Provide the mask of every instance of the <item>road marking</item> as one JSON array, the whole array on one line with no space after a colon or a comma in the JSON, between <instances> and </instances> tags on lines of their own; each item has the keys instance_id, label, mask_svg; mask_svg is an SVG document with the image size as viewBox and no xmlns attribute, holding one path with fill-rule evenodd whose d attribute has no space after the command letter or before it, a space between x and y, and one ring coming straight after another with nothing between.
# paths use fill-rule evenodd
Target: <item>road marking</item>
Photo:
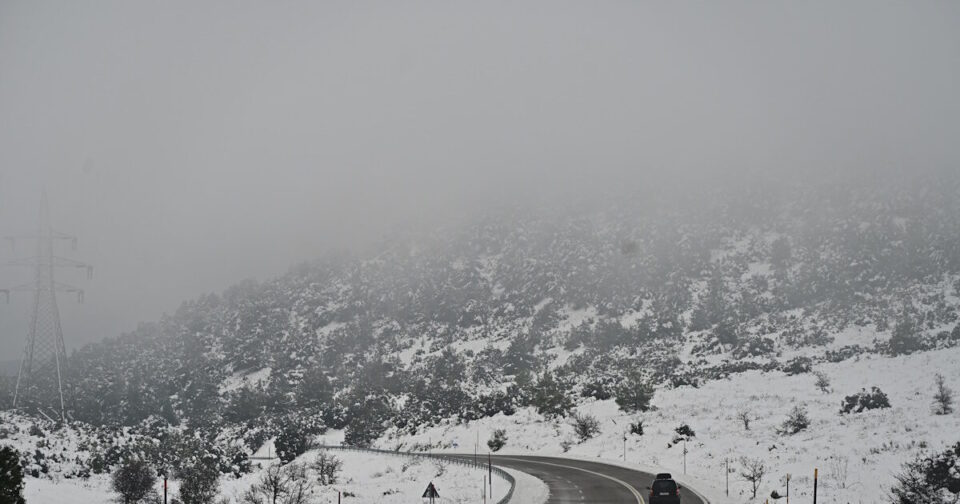
<instances>
[{"instance_id":1,"label":"road marking","mask_svg":"<svg viewBox=\"0 0 960 504\"><path fill-rule=\"evenodd\" d=\"M509 460L528 463L533 463L577 470L605 478L613 481L627 488L635 497L639 504L646 504L641 494L631 485L617 478L601 473L578 467L526 459L519 459L501 456L500 459L505 460Z\"/></svg>"}]
</instances>

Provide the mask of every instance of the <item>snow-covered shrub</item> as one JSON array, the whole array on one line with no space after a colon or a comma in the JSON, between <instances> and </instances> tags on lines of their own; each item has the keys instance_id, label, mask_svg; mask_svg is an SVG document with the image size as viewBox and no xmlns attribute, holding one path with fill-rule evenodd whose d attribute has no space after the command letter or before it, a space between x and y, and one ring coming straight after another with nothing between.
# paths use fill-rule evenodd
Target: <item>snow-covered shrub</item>
<instances>
[{"instance_id":1,"label":"snow-covered shrub","mask_svg":"<svg viewBox=\"0 0 960 504\"><path fill-rule=\"evenodd\" d=\"M23 496L24 484L24 475L21 463L19 452L11 447L4 446L0 448L0 502L14 504L25 504L25 500Z\"/></svg>"},{"instance_id":2,"label":"snow-covered shrub","mask_svg":"<svg viewBox=\"0 0 960 504\"><path fill-rule=\"evenodd\" d=\"M179 497L183 504L211 504L216 497L219 489L219 476L220 472L216 466L208 461L199 461L181 469L177 475L180 481Z\"/></svg>"},{"instance_id":3,"label":"snow-covered shrub","mask_svg":"<svg viewBox=\"0 0 960 504\"><path fill-rule=\"evenodd\" d=\"M569 385L554 377L552 373L546 371L536 383L531 400L531 405L537 408L537 412L548 418L564 417L574 408L574 401L566 394L569 389Z\"/></svg>"},{"instance_id":4,"label":"snow-covered shrub","mask_svg":"<svg viewBox=\"0 0 960 504\"><path fill-rule=\"evenodd\" d=\"M505 429L495 429L491 437L487 442L488 447L494 452L497 452L505 446L508 439L506 433Z\"/></svg>"},{"instance_id":5,"label":"snow-covered shrub","mask_svg":"<svg viewBox=\"0 0 960 504\"><path fill-rule=\"evenodd\" d=\"M739 345L734 350L733 355L735 358L740 359L751 357L758 357L772 354L775 348L775 344L772 339L764 337L752 337L741 340Z\"/></svg>"},{"instance_id":6,"label":"snow-covered shrub","mask_svg":"<svg viewBox=\"0 0 960 504\"><path fill-rule=\"evenodd\" d=\"M750 429L750 424L753 418L753 414L749 411L744 409L737 413L737 417L741 422L743 424L744 430L749 431Z\"/></svg>"},{"instance_id":7,"label":"snow-covered shrub","mask_svg":"<svg viewBox=\"0 0 960 504\"><path fill-rule=\"evenodd\" d=\"M678 427L674 429L676 434L673 442L676 444L678 441L689 440L694 437L695 437L695 433L691 427L685 423L681 423Z\"/></svg>"},{"instance_id":8,"label":"snow-covered shrub","mask_svg":"<svg viewBox=\"0 0 960 504\"><path fill-rule=\"evenodd\" d=\"M919 328L909 313L904 312L898 319L888 344L889 353L893 355L903 355L925 350L926 346Z\"/></svg>"},{"instance_id":9,"label":"snow-covered shrub","mask_svg":"<svg viewBox=\"0 0 960 504\"><path fill-rule=\"evenodd\" d=\"M630 434L641 436L644 434L644 423L643 419L637 419L637 420L629 424L629 430Z\"/></svg>"},{"instance_id":10,"label":"snow-covered shrub","mask_svg":"<svg viewBox=\"0 0 960 504\"><path fill-rule=\"evenodd\" d=\"M600 400L607 400L614 396L609 385L601 381L592 381L585 384L584 385L581 391L581 397L591 397Z\"/></svg>"},{"instance_id":11,"label":"snow-covered shrub","mask_svg":"<svg viewBox=\"0 0 960 504\"><path fill-rule=\"evenodd\" d=\"M872 387L870 391L863 389L862 391L852 395L846 396L841 405L840 414L860 413L867 410L886 408L892 407L886 394L877 387Z\"/></svg>"},{"instance_id":12,"label":"snow-covered shrub","mask_svg":"<svg viewBox=\"0 0 960 504\"><path fill-rule=\"evenodd\" d=\"M790 376L794 375L810 373L812 370L812 359L808 357L796 357L783 366L783 372Z\"/></svg>"},{"instance_id":13,"label":"snow-covered shrub","mask_svg":"<svg viewBox=\"0 0 960 504\"><path fill-rule=\"evenodd\" d=\"M581 443L595 436L600 433L600 424L596 417L588 414L573 413L572 420L575 433Z\"/></svg>"},{"instance_id":14,"label":"snow-covered shrub","mask_svg":"<svg viewBox=\"0 0 960 504\"><path fill-rule=\"evenodd\" d=\"M811 424L806 409L801 405L796 405L790 412L778 431L779 433L787 435L792 435L800 432L804 430Z\"/></svg>"},{"instance_id":15,"label":"snow-covered shrub","mask_svg":"<svg viewBox=\"0 0 960 504\"><path fill-rule=\"evenodd\" d=\"M890 489L893 504L912 504L923 503L927 504L956 503L960 498L960 442L944 452L927 457L920 457L915 460L904 465L903 472L896 476L897 483Z\"/></svg>"},{"instance_id":16,"label":"snow-covered shrub","mask_svg":"<svg viewBox=\"0 0 960 504\"><path fill-rule=\"evenodd\" d=\"M814 374L816 378L815 386L823 393L830 393L830 380L827 374L822 371L816 371Z\"/></svg>"},{"instance_id":17,"label":"snow-covered shrub","mask_svg":"<svg viewBox=\"0 0 960 504\"><path fill-rule=\"evenodd\" d=\"M156 483L157 477L155 473L146 462L138 458L130 458L123 461L120 466L113 472L111 480L113 490L120 495L123 504L131 504L139 502L144 499Z\"/></svg>"},{"instance_id":18,"label":"snow-covered shrub","mask_svg":"<svg viewBox=\"0 0 960 504\"><path fill-rule=\"evenodd\" d=\"M480 396L476 402L476 407L480 417L489 417L501 413L507 416L513 415L516 411L515 397L504 391L496 391Z\"/></svg>"},{"instance_id":19,"label":"snow-covered shrub","mask_svg":"<svg viewBox=\"0 0 960 504\"><path fill-rule=\"evenodd\" d=\"M282 463L288 463L304 453L310 448L311 443L310 434L305 430L296 422L290 422L284 425L274 441L277 455Z\"/></svg>"},{"instance_id":20,"label":"snow-covered shrub","mask_svg":"<svg viewBox=\"0 0 960 504\"><path fill-rule=\"evenodd\" d=\"M828 362L837 363L855 357L864 353L867 351L864 347L857 345L847 345L835 350L826 350L825 357Z\"/></svg>"}]
</instances>

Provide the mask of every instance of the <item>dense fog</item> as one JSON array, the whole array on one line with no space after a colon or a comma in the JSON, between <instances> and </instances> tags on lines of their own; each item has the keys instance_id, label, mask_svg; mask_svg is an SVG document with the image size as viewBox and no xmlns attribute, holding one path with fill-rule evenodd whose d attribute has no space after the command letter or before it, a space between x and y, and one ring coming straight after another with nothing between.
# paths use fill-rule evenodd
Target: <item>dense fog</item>
<instances>
[{"instance_id":1,"label":"dense fog","mask_svg":"<svg viewBox=\"0 0 960 504\"><path fill-rule=\"evenodd\" d=\"M66 296L60 301L68 348L118 334L175 309L182 300L224 288L243 279L277 276L294 264L337 251L371 255L394 236L430 232L503 207L602 197L610 193L683 193L721 181L732 185L841 176L848 180L957 169L960 128L960 5L947 3L733 3L690 5L614 2L599 4L568 2L491 3L393 2L238 3L234 2L92 3L7 1L0 4L0 234L20 234L34 230L42 187L48 191L55 229L80 236L79 249L64 254L96 265L93 281L74 271L64 271L61 280L87 289L85 306ZM0 360L19 359L30 303L22 293L0 308ZM31 281L29 270L2 267L0 288ZM30 244L17 242L16 250L2 249L4 260L29 253Z\"/></svg>"}]
</instances>

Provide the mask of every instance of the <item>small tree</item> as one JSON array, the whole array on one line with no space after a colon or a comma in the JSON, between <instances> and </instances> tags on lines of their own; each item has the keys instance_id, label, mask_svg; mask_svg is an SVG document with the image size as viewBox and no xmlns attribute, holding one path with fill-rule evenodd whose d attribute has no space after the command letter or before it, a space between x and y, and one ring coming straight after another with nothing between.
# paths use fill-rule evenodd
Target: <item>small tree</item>
<instances>
[{"instance_id":1,"label":"small tree","mask_svg":"<svg viewBox=\"0 0 960 504\"><path fill-rule=\"evenodd\" d=\"M335 484L343 464L341 460L326 451L321 451L318 455L313 464L313 469L317 472L318 478L319 485L328 485Z\"/></svg>"},{"instance_id":2,"label":"small tree","mask_svg":"<svg viewBox=\"0 0 960 504\"><path fill-rule=\"evenodd\" d=\"M758 490L766 473L766 467L761 459L751 459L744 456L741 460L741 475L745 480L751 484L751 490L752 492L751 499L755 499Z\"/></svg>"},{"instance_id":3,"label":"small tree","mask_svg":"<svg viewBox=\"0 0 960 504\"><path fill-rule=\"evenodd\" d=\"M305 467L301 464L290 464L285 466L273 465L265 470L260 480L244 493L241 499L243 504L305 504L309 502L314 490L313 484L308 477Z\"/></svg>"},{"instance_id":4,"label":"small tree","mask_svg":"<svg viewBox=\"0 0 960 504\"><path fill-rule=\"evenodd\" d=\"M580 442L582 443L600 433L600 424L596 417L586 414L573 413L573 424L575 433L579 439Z\"/></svg>"},{"instance_id":5,"label":"small tree","mask_svg":"<svg viewBox=\"0 0 960 504\"><path fill-rule=\"evenodd\" d=\"M893 333L889 341L889 346L890 352L894 355L900 355L909 354L918 351L923 350L924 345L920 337L920 332L918 328L910 314L904 311L898 319L893 330Z\"/></svg>"},{"instance_id":6,"label":"small tree","mask_svg":"<svg viewBox=\"0 0 960 504\"><path fill-rule=\"evenodd\" d=\"M645 411L649 409L649 404L653 397L655 392L653 387L637 373L633 373L615 390L616 402L622 411L633 413Z\"/></svg>"},{"instance_id":7,"label":"small tree","mask_svg":"<svg viewBox=\"0 0 960 504\"><path fill-rule=\"evenodd\" d=\"M814 374L816 378L815 386L823 393L829 393L831 383L829 377L824 372L820 371L816 371Z\"/></svg>"},{"instance_id":8,"label":"small tree","mask_svg":"<svg viewBox=\"0 0 960 504\"><path fill-rule=\"evenodd\" d=\"M310 437L308 433L294 422L287 422L275 439L275 446L277 455L284 464L291 462L310 448Z\"/></svg>"},{"instance_id":9,"label":"small tree","mask_svg":"<svg viewBox=\"0 0 960 504\"><path fill-rule=\"evenodd\" d=\"M543 374L536 384L531 399L532 405L536 407L537 412L548 418L565 417L574 406L574 402L568 395L569 385L557 379L548 371Z\"/></svg>"},{"instance_id":10,"label":"small tree","mask_svg":"<svg viewBox=\"0 0 960 504\"><path fill-rule=\"evenodd\" d=\"M750 424L752 420L752 416L750 412L746 410L742 410L738 412L737 417L742 423L745 430L748 431L750 430Z\"/></svg>"},{"instance_id":11,"label":"small tree","mask_svg":"<svg viewBox=\"0 0 960 504\"><path fill-rule=\"evenodd\" d=\"M506 435L506 431L503 429L496 429L493 433L491 437L487 442L488 447L494 452L498 451L504 447L508 439Z\"/></svg>"},{"instance_id":12,"label":"small tree","mask_svg":"<svg viewBox=\"0 0 960 504\"><path fill-rule=\"evenodd\" d=\"M629 424L629 430L630 434L641 436L644 434L644 423L643 419L637 419L636 421Z\"/></svg>"},{"instance_id":13,"label":"small tree","mask_svg":"<svg viewBox=\"0 0 960 504\"><path fill-rule=\"evenodd\" d=\"M214 502L219 489L219 472L213 463L202 461L182 468L178 473L180 484L179 496L183 504L210 504Z\"/></svg>"},{"instance_id":14,"label":"small tree","mask_svg":"<svg viewBox=\"0 0 960 504\"><path fill-rule=\"evenodd\" d=\"M796 405L791 411L779 430L780 434L792 435L800 432L806 429L809 425L810 421L805 408L800 405Z\"/></svg>"},{"instance_id":15,"label":"small tree","mask_svg":"<svg viewBox=\"0 0 960 504\"><path fill-rule=\"evenodd\" d=\"M0 502L7 504L25 504L25 500L23 496L24 484L24 475L19 453L18 451L8 446L4 446L0 448Z\"/></svg>"},{"instance_id":16,"label":"small tree","mask_svg":"<svg viewBox=\"0 0 960 504\"><path fill-rule=\"evenodd\" d=\"M138 458L128 458L121 463L120 467L115 470L112 475L112 489L119 494L124 504L134 504L143 500L152 489L157 480L156 475L146 462Z\"/></svg>"},{"instance_id":17,"label":"small tree","mask_svg":"<svg viewBox=\"0 0 960 504\"><path fill-rule=\"evenodd\" d=\"M953 412L953 391L946 386L944 375L938 373L935 377L935 383L937 390L934 396L934 405L933 409L935 414L940 415L945 415Z\"/></svg>"}]
</instances>

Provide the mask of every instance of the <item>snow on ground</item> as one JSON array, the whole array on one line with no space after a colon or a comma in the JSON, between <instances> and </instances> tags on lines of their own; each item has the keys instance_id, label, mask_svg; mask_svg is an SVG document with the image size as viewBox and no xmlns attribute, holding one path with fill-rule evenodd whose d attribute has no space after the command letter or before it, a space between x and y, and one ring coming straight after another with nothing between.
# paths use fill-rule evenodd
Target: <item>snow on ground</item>
<instances>
[{"instance_id":1,"label":"snow on ground","mask_svg":"<svg viewBox=\"0 0 960 504\"><path fill-rule=\"evenodd\" d=\"M107 503L115 501L116 495L110 489L109 476L95 476L86 481L75 479L47 479L27 478L24 496L27 503L32 504L80 504Z\"/></svg>"},{"instance_id":2,"label":"snow on ground","mask_svg":"<svg viewBox=\"0 0 960 504\"><path fill-rule=\"evenodd\" d=\"M481 501L486 471L432 459L332 450L331 453L343 462L343 469L337 484L316 488L313 502L337 502L337 491L343 492L345 504L404 504L418 501L429 483L433 482L441 496L438 504L473 503ZM95 476L86 481L78 479L47 479L27 478L25 497L30 504L88 504L112 502L117 496L111 490L109 476ZM240 478L224 477L221 481L220 495L231 503L239 503L243 493L260 479L262 472L261 468ZM545 488L525 480L523 496L530 496L534 499L544 496ZM494 503L506 494L509 485L501 478L494 476ZM315 449L298 458L295 462L309 465L319 452ZM177 481L170 481L171 496L176 495ZM535 504L541 500L528 500L524 497L523 503ZM158 492L162 488L158 482Z\"/></svg>"},{"instance_id":3,"label":"snow on ground","mask_svg":"<svg viewBox=\"0 0 960 504\"><path fill-rule=\"evenodd\" d=\"M439 449L460 450L473 447L479 434L482 452L494 429L506 429L508 441L503 453L528 453L565 455L623 461L624 435L631 420L644 419L644 436L626 435L626 463L662 468L676 474L683 474L683 444L672 443L676 427L686 422L697 434L687 445L687 479L695 488L724 502L724 460L730 460L730 502L762 502L775 490L785 494L784 475L792 473L791 494L802 499L810 498L814 468L820 468L819 498L824 502L864 503L885 501L887 491L902 464L919 454L939 451L960 440L960 413L937 417L931 413L934 375L941 372L954 390L960 390L960 347L893 358L875 356L817 367L830 377L832 389L828 394L817 390L813 374L788 376L781 372L748 372L693 388L658 390L652 405L656 408L639 416L622 413L613 400L586 402L578 410L598 417L602 434L579 445L568 420L547 421L530 409L523 409L511 416L500 415L463 425L449 424L423 430L416 435L383 440L383 446L433 444ZM879 386L889 397L892 408L841 416L839 412L843 397L873 386ZM750 498L749 484L739 475L742 457L761 458L769 469L755 500ZM776 432L794 405L806 406L812 423L807 430L791 436ZM737 416L739 411L747 411L753 420L747 432ZM565 453L561 443L570 442L569 451Z\"/></svg>"},{"instance_id":4,"label":"snow on ground","mask_svg":"<svg viewBox=\"0 0 960 504\"><path fill-rule=\"evenodd\" d=\"M262 385L269 379L271 372L271 367L267 367L251 372L238 372L226 378L220 388L220 393L235 391L245 386L251 386Z\"/></svg>"},{"instance_id":5,"label":"snow on ground","mask_svg":"<svg viewBox=\"0 0 960 504\"><path fill-rule=\"evenodd\" d=\"M543 504L549 498L549 487L540 479L520 471L509 469L505 469L515 480L515 489L510 502L518 504Z\"/></svg>"},{"instance_id":6,"label":"snow on ground","mask_svg":"<svg viewBox=\"0 0 960 504\"><path fill-rule=\"evenodd\" d=\"M445 461L399 455L395 456L371 453L335 450L330 450L332 454L343 462L343 469L337 484L318 488L314 501L319 502L336 502L337 492L343 492L345 503L366 504L405 504L411 502L420 502L420 498L429 483L433 482L441 497L437 502L443 504L480 502L484 486L483 479L487 475L484 470L455 464ZM237 479L226 480L221 486L221 495L239 504L241 495L260 479L260 472L256 471ZM507 481L495 476L493 487L495 502L506 494L508 486ZM295 462L310 465L320 451L314 450L299 457Z\"/></svg>"}]
</instances>

